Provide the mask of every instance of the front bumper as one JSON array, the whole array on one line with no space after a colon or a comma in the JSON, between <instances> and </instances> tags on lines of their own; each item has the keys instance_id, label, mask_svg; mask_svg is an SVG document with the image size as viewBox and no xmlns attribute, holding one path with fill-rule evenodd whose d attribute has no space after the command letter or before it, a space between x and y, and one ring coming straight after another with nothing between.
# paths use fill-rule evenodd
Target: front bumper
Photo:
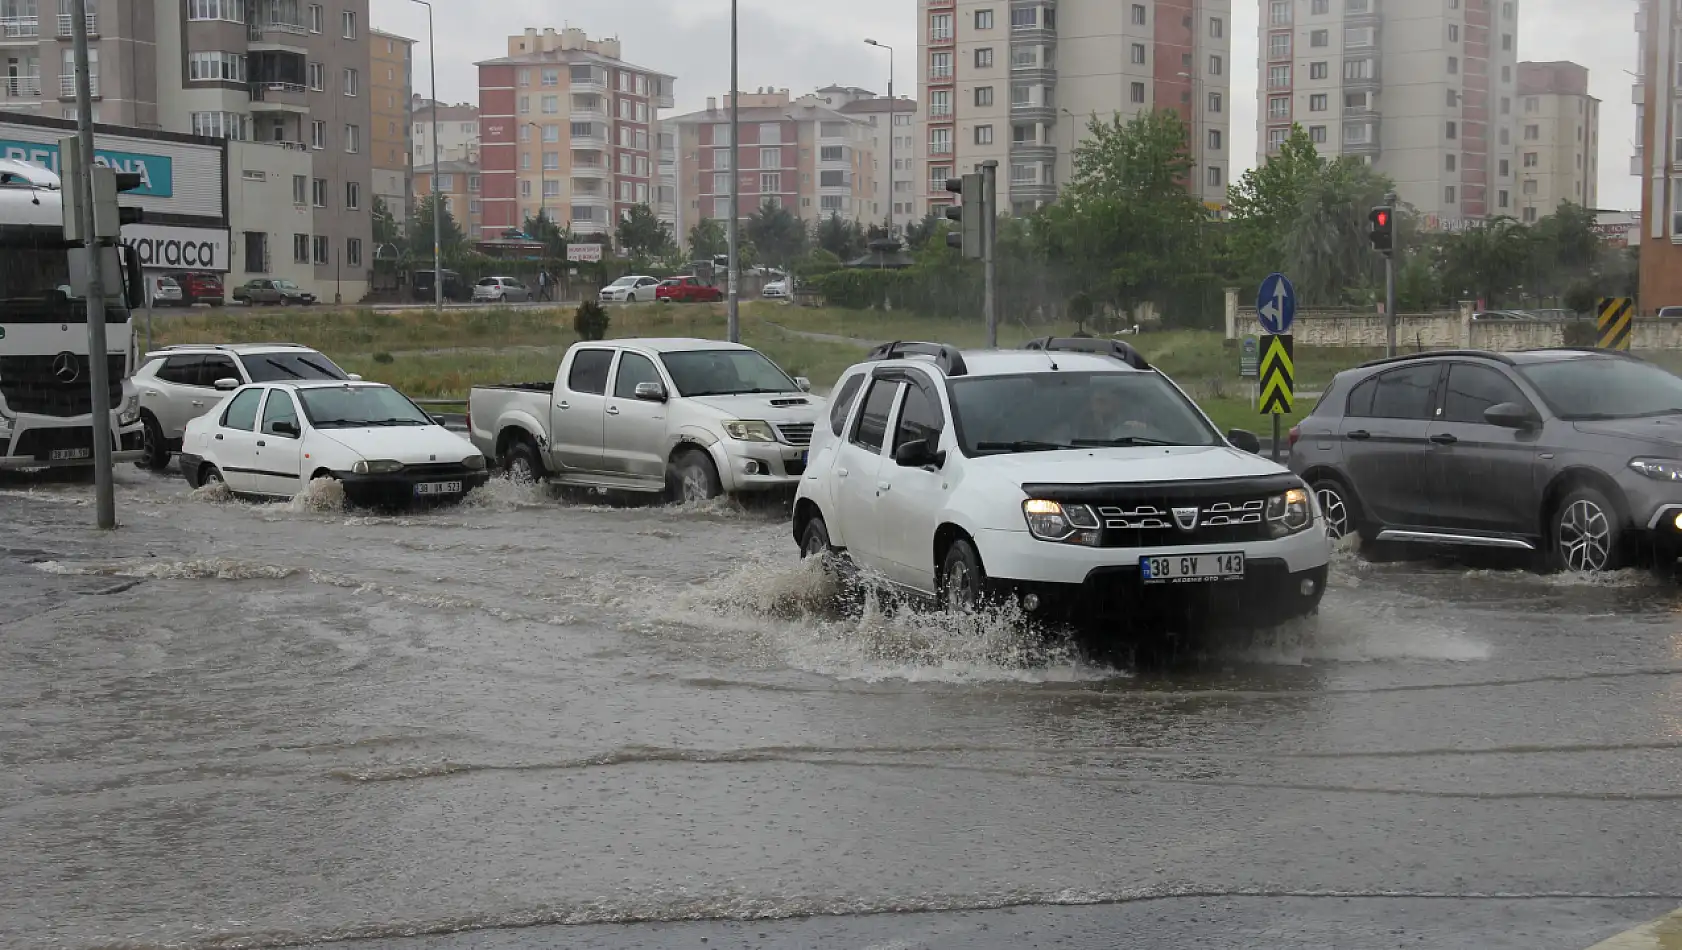
<instances>
[{"instance_id":1,"label":"front bumper","mask_svg":"<svg viewBox=\"0 0 1682 950\"><path fill-rule=\"evenodd\" d=\"M1142 582L1138 565L1094 569L1079 585L994 581L997 593L1017 600L1031 616L1054 621L1071 621L1142 632L1180 629L1269 628L1315 613L1324 594L1329 571L1327 566L1292 572L1282 559L1248 559L1243 579L1209 583L1149 585Z\"/></svg>"},{"instance_id":2,"label":"front bumper","mask_svg":"<svg viewBox=\"0 0 1682 950\"><path fill-rule=\"evenodd\" d=\"M728 451L714 452L725 492L738 492L794 490L808 467L808 447L790 445L783 443L734 443Z\"/></svg>"},{"instance_id":3,"label":"front bumper","mask_svg":"<svg viewBox=\"0 0 1682 950\"><path fill-rule=\"evenodd\" d=\"M471 491L487 483L490 476L487 470L472 471L458 466L438 466L419 470L411 469L390 473L360 475L344 471L337 471L332 474L343 485L347 499L356 504L379 505L404 505L414 503L450 502L458 501ZM417 495L417 485L444 482L461 482L463 492L440 495Z\"/></svg>"},{"instance_id":4,"label":"front bumper","mask_svg":"<svg viewBox=\"0 0 1682 950\"><path fill-rule=\"evenodd\" d=\"M27 417L19 418L16 429L0 429L0 471L55 468L89 467L93 466L91 422L84 416L61 425L32 424ZM144 457L144 427L140 422L118 428L113 419L112 434L112 464L138 461ZM88 455L78 458L52 458L54 452L87 449Z\"/></svg>"}]
</instances>

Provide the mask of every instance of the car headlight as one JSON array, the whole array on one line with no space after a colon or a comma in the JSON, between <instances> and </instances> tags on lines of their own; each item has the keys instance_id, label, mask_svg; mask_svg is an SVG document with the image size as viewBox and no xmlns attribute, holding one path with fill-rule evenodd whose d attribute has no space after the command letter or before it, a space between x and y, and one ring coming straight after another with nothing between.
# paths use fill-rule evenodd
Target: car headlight
<instances>
[{"instance_id":1,"label":"car headlight","mask_svg":"<svg viewBox=\"0 0 1682 950\"><path fill-rule=\"evenodd\" d=\"M1682 460L1672 460L1653 458L1637 458L1628 463L1631 469L1647 477L1662 481L1682 481Z\"/></svg>"},{"instance_id":2,"label":"car headlight","mask_svg":"<svg viewBox=\"0 0 1682 950\"><path fill-rule=\"evenodd\" d=\"M464 459L462 464L470 471L480 471L486 469L486 460L484 456L476 453Z\"/></svg>"},{"instance_id":3,"label":"car headlight","mask_svg":"<svg viewBox=\"0 0 1682 950\"><path fill-rule=\"evenodd\" d=\"M374 474L386 474L398 472L404 468L403 464L394 460L359 460L353 464L352 469L353 474L363 475Z\"/></svg>"},{"instance_id":4,"label":"car headlight","mask_svg":"<svg viewBox=\"0 0 1682 950\"><path fill-rule=\"evenodd\" d=\"M125 398L119 411L119 424L124 426L131 425L139 420L140 412L140 398L138 392L131 392Z\"/></svg>"},{"instance_id":5,"label":"car headlight","mask_svg":"<svg viewBox=\"0 0 1682 950\"><path fill-rule=\"evenodd\" d=\"M768 422L755 420L734 420L723 422L723 429L730 438L741 441L758 442L777 442L777 435Z\"/></svg>"},{"instance_id":6,"label":"car headlight","mask_svg":"<svg viewBox=\"0 0 1682 950\"><path fill-rule=\"evenodd\" d=\"M1267 500L1266 517L1270 533L1274 537L1282 537L1301 532L1311 527L1314 522L1314 512L1311 497L1307 489L1290 489L1284 494L1273 496Z\"/></svg>"},{"instance_id":7,"label":"car headlight","mask_svg":"<svg viewBox=\"0 0 1682 950\"><path fill-rule=\"evenodd\" d=\"M1023 512L1030 533L1034 538L1046 541L1097 546L1100 540L1099 521L1091 508L1083 504L1067 504L1041 499L1029 499L1023 502Z\"/></svg>"}]
</instances>

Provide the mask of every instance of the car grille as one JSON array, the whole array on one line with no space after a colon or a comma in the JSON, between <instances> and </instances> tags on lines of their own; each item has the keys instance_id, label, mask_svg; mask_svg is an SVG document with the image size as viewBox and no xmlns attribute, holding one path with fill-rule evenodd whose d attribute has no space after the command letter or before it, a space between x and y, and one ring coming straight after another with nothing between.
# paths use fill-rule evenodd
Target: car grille
<instances>
[{"instance_id":1,"label":"car grille","mask_svg":"<svg viewBox=\"0 0 1682 950\"><path fill-rule=\"evenodd\" d=\"M1208 500L1162 501L1153 503L1093 504L1103 528L1100 545L1113 548L1135 548L1248 542L1266 540L1269 536L1265 518L1266 499L1253 497ZM1195 522L1187 513L1196 510Z\"/></svg>"},{"instance_id":2,"label":"car grille","mask_svg":"<svg viewBox=\"0 0 1682 950\"><path fill-rule=\"evenodd\" d=\"M783 441L792 445L809 445L814 428L812 423L792 424L777 424L776 428Z\"/></svg>"},{"instance_id":3,"label":"car grille","mask_svg":"<svg viewBox=\"0 0 1682 950\"><path fill-rule=\"evenodd\" d=\"M86 448L91 450L93 445L92 427L68 427L64 428L32 429L23 431L16 439L15 457L32 457L41 461L48 461L52 450Z\"/></svg>"},{"instance_id":4,"label":"car grille","mask_svg":"<svg viewBox=\"0 0 1682 950\"><path fill-rule=\"evenodd\" d=\"M461 478L474 473L458 461L454 463L419 464L405 465L403 470L405 474L427 478Z\"/></svg>"},{"instance_id":5,"label":"car grille","mask_svg":"<svg viewBox=\"0 0 1682 950\"><path fill-rule=\"evenodd\" d=\"M89 383L90 363L86 356L75 356L76 378L70 382L63 381L53 372L57 355L0 356L0 395L12 412L64 417L91 413L93 401ZM122 384L126 360L122 355L108 356L109 409L119 408L123 398Z\"/></svg>"}]
</instances>

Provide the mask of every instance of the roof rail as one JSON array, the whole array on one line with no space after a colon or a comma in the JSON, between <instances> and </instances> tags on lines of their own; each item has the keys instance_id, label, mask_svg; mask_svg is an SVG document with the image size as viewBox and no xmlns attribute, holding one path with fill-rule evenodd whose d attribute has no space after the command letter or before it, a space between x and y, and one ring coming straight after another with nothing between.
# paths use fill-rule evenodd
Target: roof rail
<instances>
[{"instance_id":1,"label":"roof rail","mask_svg":"<svg viewBox=\"0 0 1682 950\"><path fill-rule=\"evenodd\" d=\"M1063 352L1075 352L1112 357L1138 370L1149 370L1153 368L1145 358L1131 345L1117 340L1083 337L1065 338L1047 337L1028 342L1023 348L1032 351Z\"/></svg>"},{"instance_id":2,"label":"roof rail","mask_svg":"<svg viewBox=\"0 0 1682 950\"><path fill-rule=\"evenodd\" d=\"M1445 349L1419 352L1378 359L1362 363L1357 368L1367 368L1407 362L1422 359L1448 357L1466 357L1488 359L1514 366L1515 361L1505 354L1486 350L1456 349Z\"/></svg>"},{"instance_id":3,"label":"roof rail","mask_svg":"<svg viewBox=\"0 0 1682 950\"><path fill-rule=\"evenodd\" d=\"M866 357L867 361L876 361L904 359L910 356L928 356L948 376L967 376L967 366L960 351L954 347L943 344L907 341L895 341L877 346Z\"/></svg>"}]
</instances>

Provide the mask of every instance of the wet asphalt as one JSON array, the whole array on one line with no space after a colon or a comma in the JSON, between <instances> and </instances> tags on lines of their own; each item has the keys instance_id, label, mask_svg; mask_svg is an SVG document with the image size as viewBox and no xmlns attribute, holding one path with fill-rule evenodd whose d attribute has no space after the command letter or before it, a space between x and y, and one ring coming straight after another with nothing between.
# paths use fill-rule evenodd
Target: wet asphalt
<instances>
[{"instance_id":1,"label":"wet asphalt","mask_svg":"<svg viewBox=\"0 0 1682 950\"><path fill-rule=\"evenodd\" d=\"M802 566L774 508L590 505L497 483L459 507L395 515L342 510L327 489L266 507L189 493L178 478L122 472L117 533L97 533L87 485L8 477L0 494L0 948L278 947L334 940L358 950L585 947L1582 947L1682 904L1682 590L1643 571L1587 581L1537 576L1508 565L1370 561L1340 553L1321 617L1164 668L1140 671L1095 664L1070 645L1019 634L1005 619L948 618L872 607L860 618L832 614L824 578Z\"/></svg>"}]
</instances>

